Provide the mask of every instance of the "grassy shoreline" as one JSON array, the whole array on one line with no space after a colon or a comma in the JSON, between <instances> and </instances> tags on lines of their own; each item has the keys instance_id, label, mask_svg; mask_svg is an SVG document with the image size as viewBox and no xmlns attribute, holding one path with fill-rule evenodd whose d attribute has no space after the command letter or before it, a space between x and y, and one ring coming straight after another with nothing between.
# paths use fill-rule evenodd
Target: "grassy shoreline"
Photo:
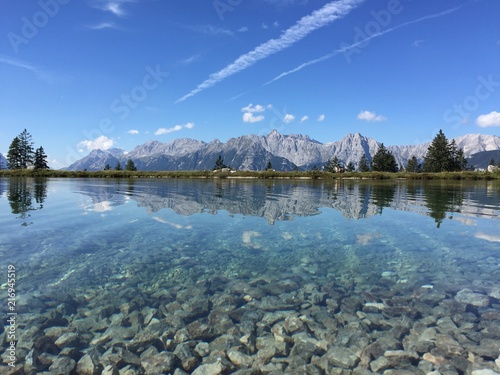
<instances>
[{"instance_id":1,"label":"grassy shoreline","mask_svg":"<svg viewBox=\"0 0 500 375\"><path fill-rule=\"evenodd\" d=\"M59 178L150 178L183 179L269 179L302 180L333 180L337 179L382 180L400 179L411 180L500 180L500 173L478 172L473 171L455 172L429 173L419 173L401 172L397 173L383 172L363 172L334 173L315 171L295 171L289 172L267 171L239 171L232 173L224 172L202 171L116 171L112 170L91 172L87 171L38 170L0 170L0 177L36 177Z\"/></svg>"}]
</instances>

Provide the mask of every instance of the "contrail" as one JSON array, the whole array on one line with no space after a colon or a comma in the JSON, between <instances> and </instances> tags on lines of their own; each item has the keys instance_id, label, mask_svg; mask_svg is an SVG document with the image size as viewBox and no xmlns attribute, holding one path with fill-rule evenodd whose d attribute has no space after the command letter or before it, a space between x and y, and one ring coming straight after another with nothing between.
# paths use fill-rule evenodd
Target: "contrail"
<instances>
[{"instance_id":1,"label":"contrail","mask_svg":"<svg viewBox=\"0 0 500 375\"><path fill-rule=\"evenodd\" d=\"M295 24L283 32L279 38L275 39L271 39L261 44L251 51L237 58L235 61L219 71L210 75L207 79L190 92L176 101L178 103L183 101L235 74L253 65L259 61L283 50L291 46L304 38L312 32L331 23L336 20L345 16L359 4L365 0L339 0L327 3L325 6L302 18Z\"/></svg>"},{"instance_id":2,"label":"contrail","mask_svg":"<svg viewBox=\"0 0 500 375\"><path fill-rule=\"evenodd\" d=\"M464 6L462 5L457 7L438 13L425 16L399 25L377 33L375 33L368 37L360 41L347 46L343 47L332 52L319 58L311 60L302 64L295 68L286 72L280 74L271 80L263 84L261 87L265 86L289 75L297 72L311 65L325 61L337 55L358 47L363 44L373 39L407 26L409 26L426 20L440 17L454 12L458 10Z\"/></svg>"}]
</instances>

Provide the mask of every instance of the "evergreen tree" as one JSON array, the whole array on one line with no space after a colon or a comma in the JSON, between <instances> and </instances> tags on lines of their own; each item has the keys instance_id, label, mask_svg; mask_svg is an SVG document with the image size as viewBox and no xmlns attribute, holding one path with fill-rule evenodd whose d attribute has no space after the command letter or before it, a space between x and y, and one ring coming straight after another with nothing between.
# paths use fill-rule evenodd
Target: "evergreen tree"
<instances>
[{"instance_id":1,"label":"evergreen tree","mask_svg":"<svg viewBox=\"0 0 500 375\"><path fill-rule=\"evenodd\" d=\"M12 140L7 156L9 164L9 169L26 169L29 165L33 164L34 158L34 151L32 137L25 128L24 131Z\"/></svg>"},{"instance_id":2,"label":"evergreen tree","mask_svg":"<svg viewBox=\"0 0 500 375\"><path fill-rule=\"evenodd\" d=\"M325 163L324 168L324 170L328 172L335 173L339 172L340 171L342 167L342 163L338 158L336 155L331 161L330 159Z\"/></svg>"},{"instance_id":3,"label":"evergreen tree","mask_svg":"<svg viewBox=\"0 0 500 375\"><path fill-rule=\"evenodd\" d=\"M36 169L49 169L49 167L47 161L47 155L46 155L42 146L38 147L35 152L34 167Z\"/></svg>"},{"instance_id":4,"label":"evergreen tree","mask_svg":"<svg viewBox=\"0 0 500 375\"><path fill-rule=\"evenodd\" d=\"M115 170L120 171L122 171L123 170L121 166L121 164L122 163L118 162L115 168Z\"/></svg>"},{"instance_id":5,"label":"evergreen tree","mask_svg":"<svg viewBox=\"0 0 500 375\"><path fill-rule=\"evenodd\" d=\"M439 172L448 171L450 164L450 152L449 148L448 141L441 129L433 140L427 151L427 152L424 158L424 164L423 168L425 172Z\"/></svg>"},{"instance_id":6,"label":"evergreen tree","mask_svg":"<svg viewBox=\"0 0 500 375\"><path fill-rule=\"evenodd\" d=\"M127 163L126 164L125 170L128 171L137 171L137 166L136 168L135 164L132 159L128 159Z\"/></svg>"},{"instance_id":7,"label":"evergreen tree","mask_svg":"<svg viewBox=\"0 0 500 375\"><path fill-rule=\"evenodd\" d=\"M418 163L416 156L412 156L408 161L406 169L407 172L414 172L418 173L422 171L422 167L420 163Z\"/></svg>"},{"instance_id":8,"label":"evergreen tree","mask_svg":"<svg viewBox=\"0 0 500 375\"><path fill-rule=\"evenodd\" d=\"M434 172L461 171L466 169L467 161L464 154L463 149L458 149L454 140L449 142L441 129L430 145L424 158L424 164L423 168L425 172Z\"/></svg>"},{"instance_id":9,"label":"evergreen tree","mask_svg":"<svg viewBox=\"0 0 500 375\"><path fill-rule=\"evenodd\" d=\"M349 172L354 172L355 170L355 166L353 162L351 161L347 164L346 169L346 171Z\"/></svg>"},{"instance_id":10,"label":"evergreen tree","mask_svg":"<svg viewBox=\"0 0 500 375\"><path fill-rule=\"evenodd\" d=\"M273 168L272 169L272 164L270 160L268 162L267 161L266 170L272 170Z\"/></svg>"},{"instance_id":11,"label":"evergreen tree","mask_svg":"<svg viewBox=\"0 0 500 375\"><path fill-rule=\"evenodd\" d=\"M217 170L225 168L229 168L224 164L224 160L223 160L221 155L219 155L215 162L215 164L213 170Z\"/></svg>"},{"instance_id":12,"label":"evergreen tree","mask_svg":"<svg viewBox=\"0 0 500 375\"><path fill-rule=\"evenodd\" d=\"M372 171L391 172L398 172L398 166L394 157L391 152L387 150L383 143L382 143L377 152L374 156L372 160Z\"/></svg>"},{"instance_id":13,"label":"evergreen tree","mask_svg":"<svg viewBox=\"0 0 500 375\"><path fill-rule=\"evenodd\" d=\"M21 157L20 146L20 141L18 137L15 137L11 143L7 154L8 168L11 169L21 169L22 167Z\"/></svg>"},{"instance_id":14,"label":"evergreen tree","mask_svg":"<svg viewBox=\"0 0 500 375\"><path fill-rule=\"evenodd\" d=\"M365 154L363 154L360 159L358 167L358 170L361 172L366 172L370 171L370 165L368 159L367 159Z\"/></svg>"},{"instance_id":15,"label":"evergreen tree","mask_svg":"<svg viewBox=\"0 0 500 375\"><path fill-rule=\"evenodd\" d=\"M18 136L19 140L19 147L21 159L21 168L27 168L29 164L33 164L34 160L34 149L32 139L30 132L29 134L25 128L24 131Z\"/></svg>"},{"instance_id":16,"label":"evergreen tree","mask_svg":"<svg viewBox=\"0 0 500 375\"><path fill-rule=\"evenodd\" d=\"M107 163L104 168L104 170L110 170L111 168L109 163Z\"/></svg>"},{"instance_id":17,"label":"evergreen tree","mask_svg":"<svg viewBox=\"0 0 500 375\"><path fill-rule=\"evenodd\" d=\"M492 158L489 163L488 165L490 165L494 166L495 164L494 158Z\"/></svg>"}]
</instances>

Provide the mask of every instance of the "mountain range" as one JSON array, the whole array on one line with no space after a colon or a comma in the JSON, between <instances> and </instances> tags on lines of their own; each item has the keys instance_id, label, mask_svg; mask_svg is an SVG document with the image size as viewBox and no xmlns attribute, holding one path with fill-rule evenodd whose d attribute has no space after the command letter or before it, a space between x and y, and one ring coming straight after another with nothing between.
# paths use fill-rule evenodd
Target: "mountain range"
<instances>
[{"instance_id":1,"label":"mountain range","mask_svg":"<svg viewBox=\"0 0 500 375\"><path fill-rule=\"evenodd\" d=\"M315 140L306 135L291 134L286 136L273 129L268 135L246 135L230 139L224 143L218 140L207 142L186 138L176 139L169 142L149 141L136 147L130 152L121 149L93 150L85 157L70 165L67 170L85 170L92 171L103 170L107 163L113 169L119 162L124 167L128 159L132 159L138 170L212 170L216 160L220 154L226 165L238 170L264 170L269 160L274 169L279 171L306 170L316 166L320 167L329 159L336 157L346 165L351 161L356 167L363 153L369 160L374 156L381 144L374 139L358 134L348 134L340 141L324 143ZM468 134L454 139L458 148L462 148L466 157L470 159L474 155L484 152L500 150L500 137L492 135ZM393 155L399 165L406 166L407 162L412 156L416 156L419 161L423 160L430 143L402 146L385 146ZM485 169L489 160L484 163L483 158L475 157L479 164L468 164L476 169Z\"/></svg>"}]
</instances>

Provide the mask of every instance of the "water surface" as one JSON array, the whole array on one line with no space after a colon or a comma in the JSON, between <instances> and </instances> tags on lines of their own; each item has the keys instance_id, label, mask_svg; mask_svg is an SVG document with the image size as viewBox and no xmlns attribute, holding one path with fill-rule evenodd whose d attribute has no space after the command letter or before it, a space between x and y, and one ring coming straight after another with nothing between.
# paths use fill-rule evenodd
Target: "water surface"
<instances>
[{"instance_id":1,"label":"water surface","mask_svg":"<svg viewBox=\"0 0 500 375\"><path fill-rule=\"evenodd\" d=\"M282 302L309 287L326 295L316 302L334 318L348 314L343 308L342 301L357 297L359 305L351 312L370 313L369 303L394 304L394 296L411 302L428 292L440 294L441 299L423 298L419 303L428 304L428 315L438 315L432 308L456 301L457 292L466 289L490 299L486 306L463 305L463 312L472 307L478 328L485 311L499 313L500 254L500 184L493 182L387 182L343 181L327 182L299 181L184 180L16 179L0 179L0 258L2 262L2 284L6 276L6 265L11 264L17 268L17 306L20 314L43 314L61 303L78 300L79 309L97 310L105 304L120 306L132 298L118 293L124 290L148 297L167 292L169 303L181 299L182 292L198 285L204 298L210 299L219 292L247 297L234 306L267 311L282 310L296 313L299 307ZM162 299L150 301L144 297L136 308L154 308L161 320ZM416 321L425 317L425 313L400 312L399 317L407 315ZM292 280L294 287L275 290L284 280ZM315 307L301 304L300 313L308 315ZM477 361L493 364L494 358L484 356ZM210 291L216 279L223 285ZM257 294L254 285L263 285ZM480 348L481 339L473 343ZM367 327L367 334L376 329Z\"/></svg>"}]
</instances>

